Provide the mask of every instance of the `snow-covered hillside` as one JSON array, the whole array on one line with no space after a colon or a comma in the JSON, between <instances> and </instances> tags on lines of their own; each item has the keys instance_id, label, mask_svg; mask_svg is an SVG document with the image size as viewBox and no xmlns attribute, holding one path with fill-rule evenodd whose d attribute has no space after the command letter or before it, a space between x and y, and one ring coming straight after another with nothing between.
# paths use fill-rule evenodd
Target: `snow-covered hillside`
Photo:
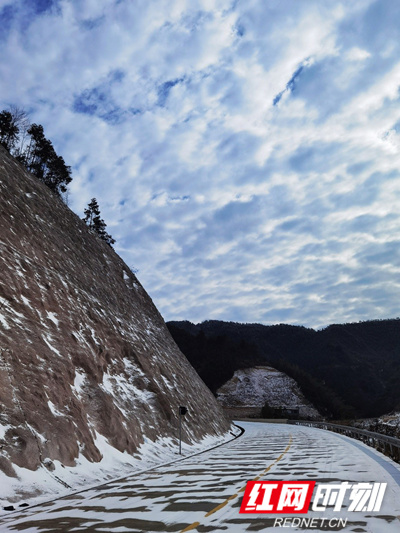
<instances>
[{"instance_id":1,"label":"snow-covered hillside","mask_svg":"<svg viewBox=\"0 0 400 533\"><path fill-rule=\"evenodd\" d=\"M43 468L62 483L67 469L86 463L105 465L91 469L104 478L120 464L139 458L146 443L146 454L155 442L176 444L178 432L178 405L187 405L185 441L195 443L208 436L220 438L229 428L220 406L174 343L161 316L133 273L110 246L88 231L87 226L40 182L28 173L0 146L0 482L0 486L6 484L7 478L31 480L30 485L22 484L19 489L26 496L40 489L35 484ZM77 467L75 477L81 474Z\"/></svg>"},{"instance_id":2,"label":"snow-covered hillside","mask_svg":"<svg viewBox=\"0 0 400 533\"><path fill-rule=\"evenodd\" d=\"M392 412L394 413L387 414L377 418L371 418L355 421L357 422L352 422L352 425L375 432L398 438L400 439L400 412Z\"/></svg>"},{"instance_id":3,"label":"snow-covered hillside","mask_svg":"<svg viewBox=\"0 0 400 533\"><path fill-rule=\"evenodd\" d=\"M317 410L305 399L296 382L291 378L285 374L271 367L265 366L257 366L257 367L239 370L235 372L234 376L217 391L217 398L219 402L224 408L236 411L255 415L260 414L262 408L267 401L269 406L274 408L295 409L299 409L299 416L302 418L321 418Z\"/></svg>"}]
</instances>

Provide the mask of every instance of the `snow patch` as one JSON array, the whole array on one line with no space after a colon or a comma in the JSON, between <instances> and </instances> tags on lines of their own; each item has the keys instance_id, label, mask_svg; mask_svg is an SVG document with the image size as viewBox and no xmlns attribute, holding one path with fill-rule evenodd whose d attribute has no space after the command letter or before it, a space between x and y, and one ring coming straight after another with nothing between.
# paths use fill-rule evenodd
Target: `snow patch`
<instances>
[{"instance_id":1,"label":"snow patch","mask_svg":"<svg viewBox=\"0 0 400 533\"><path fill-rule=\"evenodd\" d=\"M64 413L60 412L53 403L49 400L48 399L48 404L49 408L53 415L58 416L64 417Z\"/></svg>"},{"instance_id":2,"label":"snow patch","mask_svg":"<svg viewBox=\"0 0 400 533\"><path fill-rule=\"evenodd\" d=\"M24 304L30 308L33 309L33 308L30 303L30 300L27 298L23 296L21 296L21 299Z\"/></svg>"},{"instance_id":3,"label":"snow patch","mask_svg":"<svg viewBox=\"0 0 400 533\"><path fill-rule=\"evenodd\" d=\"M31 425L27 423L26 424L26 425L31 432L33 434L43 443L47 442L46 441L46 438L41 434Z\"/></svg>"},{"instance_id":4,"label":"snow patch","mask_svg":"<svg viewBox=\"0 0 400 533\"><path fill-rule=\"evenodd\" d=\"M79 372L76 368L75 372L75 376L74 383L73 387L78 395L80 395L82 391L86 378L86 376L84 372Z\"/></svg>"},{"instance_id":5,"label":"snow patch","mask_svg":"<svg viewBox=\"0 0 400 533\"><path fill-rule=\"evenodd\" d=\"M54 347L52 346L50 342L51 338L49 335L42 335L42 338L48 347L55 353L60 357L63 357L61 353Z\"/></svg>"},{"instance_id":6,"label":"snow patch","mask_svg":"<svg viewBox=\"0 0 400 533\"><path fill-rule=\"evenodd\" d=\"M13 427L10 425L0 425L0 439L4 439L6 432L7 434L8 429L10 429Z\"/></svg>"},{"instance_id":7,"label":"snow patch","mask_svg":"<svg viewBox=\"0 0 400 533\"><path fill-rule=\"evenodd\" d=\"M57 327L59 323L59 321L56 317L56 314L52 312L48 312L47 310L47 318L53 322Z\"/></svg>"},{"instance_id":8,"label":"snow patch","mask_svg":"<svg viewBox=\"0 0 400 533\"><path fill-rule=\"evenodd\" d=\"M4 315L0 313L0 322L4 328L8 330L11 329L6 320Z\"/></svg>"},{"instance_id":9,"label":"snow patch","mask_svg":"<svg viewBox=\"0 0 400 533\"><path fill-rule=\"evenodd\" d=\"M169 381L162 375L161 376L161 377L163 381L167 388L171 390L173 388Z\"/></svg>"},{"instance_id":10,"label":"snow patch","mask_svg":"<svg viewBox=\"0 0 400 533\"><path fill-rule=\"evenodd\" d=\"M132 383L127 381L125 377L121 375L111 375L107 373L103 373L103 384L101 386L104 391L113 396L118 407L123 414L127 417L129 417L129 412L124 408L137 401L147 404L153 400L154 394L146 390L139 389Z\"/></svg>"}]
</instances>

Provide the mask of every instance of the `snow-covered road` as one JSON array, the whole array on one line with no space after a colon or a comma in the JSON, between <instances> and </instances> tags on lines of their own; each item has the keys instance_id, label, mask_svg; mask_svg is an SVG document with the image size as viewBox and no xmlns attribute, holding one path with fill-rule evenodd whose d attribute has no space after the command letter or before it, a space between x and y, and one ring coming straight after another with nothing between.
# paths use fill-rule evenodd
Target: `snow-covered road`
<instances>
[{"instance_id":1,"label":"snow-covered road","mask_svg":"<svg viewBox=\"0 0 400 533\"><path fill-rule=\"evenodd\" d=\"M317 518L313 531L334 530L379 533L398 533L400 529L400 467L379 453L359 442L320 429L280 424L238 423L246 429L242 437L216 449L190 458L90 490L4 518L0 523L0 531L50 532L63 531L124 532L178 532L187 531L210 532L279 531L280 527L275 524L275 519L284 515L238 514L246 482L251 479L272 480L315 480L319 483L360 482L388 483L380 512L348 512L345 507L338 513L330 507L325 511L312 511L300 517ZM296 526L283 528L282 531L298 531L303 530ZM339 519L348 520L345 526L334 527ZM321 528L321 518L326 520Z\"/></svg>"}]
</instances>

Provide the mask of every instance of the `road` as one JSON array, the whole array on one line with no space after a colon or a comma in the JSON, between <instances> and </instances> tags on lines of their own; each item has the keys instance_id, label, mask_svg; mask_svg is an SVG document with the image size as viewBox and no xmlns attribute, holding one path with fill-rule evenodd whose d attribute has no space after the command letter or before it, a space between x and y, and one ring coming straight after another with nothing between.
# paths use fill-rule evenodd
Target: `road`
<instances>
[{"instance_id":1,"label":"road","mask_svg":"<svg viewBox=\"0 0 400 533\"><path fill-rule=\"evenodd\" d=\"M182 532L186 531L239 533L247 531L279 531L274 519L283 515L253 514L238 514L246 481L254 479L269 480L315 480L319 483L360 482L388 483L380 512L350 511L345 508L335 513L331 507L324 512L311 511L303 517L327 520L322 527L319 521L314 531L328 530L379 533L400 533L400 467L374 450L357 441L319 429L281 424L240 423L245 429L243 436L221 447L142 474L136 475L15 514L0 521L0 531L57 532L83 531L94 532ZM294 526L281 531L297 531L304 530ZM338 523L338 517L348 522Z\"/></svg>"}]
</instances>

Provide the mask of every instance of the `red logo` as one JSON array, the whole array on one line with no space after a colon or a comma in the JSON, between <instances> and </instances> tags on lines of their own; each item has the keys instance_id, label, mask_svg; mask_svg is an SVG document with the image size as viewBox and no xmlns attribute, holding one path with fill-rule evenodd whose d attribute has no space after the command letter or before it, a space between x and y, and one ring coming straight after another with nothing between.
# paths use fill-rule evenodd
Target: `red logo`
<instances>
[{"instance_id":1,"label":"red logo","mask_svg":"<svg viewBox=\"0 0 400 533\"><path fill-rule=\"evenodd\" d=\"M297 513L307 513L316 481L248 481L240 509L240 513L268 513L279 514L286 513L290 514Z\"/></svg>"}]
</instances>

